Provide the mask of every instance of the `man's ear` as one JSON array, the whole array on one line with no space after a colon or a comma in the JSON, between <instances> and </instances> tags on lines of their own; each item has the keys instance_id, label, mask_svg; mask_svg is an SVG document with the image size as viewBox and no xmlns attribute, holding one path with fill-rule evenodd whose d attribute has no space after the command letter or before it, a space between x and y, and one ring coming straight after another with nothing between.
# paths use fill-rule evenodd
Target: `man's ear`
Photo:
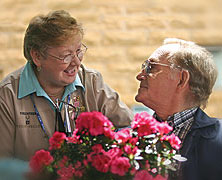
<instances>
[{"instance_id":1,"label":"man's ear","mask_svg":"<svg viewBox=\"0 0 222 180\"><path fill-rule=\"evenodd\" d=\"M37 67L41 67L41 60L40 62L41 54L40 56L39 52L35 51L37 50L31 49L30 52L30 54L32 58L33 62Z\"/></svg>"},{"instance_id":2,"label":"man's ear","mask_svg":"<svg viewBox=\"0 0 222 180\"><path fill-rule=\"evenodd\" d=\"M183 89L187 87L189 87L189 85L190 73L186 70L182 70L180 73L180 78L178 84L178 88Z\"/></svg>"}]
</instances>

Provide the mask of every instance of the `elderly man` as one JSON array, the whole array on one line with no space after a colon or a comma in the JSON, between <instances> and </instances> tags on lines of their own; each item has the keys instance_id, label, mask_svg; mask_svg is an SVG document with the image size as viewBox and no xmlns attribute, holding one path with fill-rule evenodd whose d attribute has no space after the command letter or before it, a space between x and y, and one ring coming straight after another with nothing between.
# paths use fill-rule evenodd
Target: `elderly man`
<instances>
[{"instance_id":1,"label":"elderly man","mask_svg":"<svg viewBox=\"0 0 222 180\"><path fill-rule=\"evenodd\" d=\"M217 71L211 55L207 50L199 46L194 43L174 38L169 38L164 41L163 45L156 50L142 66L142 72L137 75L137 78L140 82L140 86L135 99L155 111L154 117L160 121L168 121L173 127L173 131L182 141L180 152L182 156L187 158L186 162L178 163L176 167L177 171L169 174L169 179L198 180L217 180L222 179L222 134L221 121L217 119L208 116L202 111L206 106L209 97L211 93L217 77Z\"/></svg>"}]
</instances>

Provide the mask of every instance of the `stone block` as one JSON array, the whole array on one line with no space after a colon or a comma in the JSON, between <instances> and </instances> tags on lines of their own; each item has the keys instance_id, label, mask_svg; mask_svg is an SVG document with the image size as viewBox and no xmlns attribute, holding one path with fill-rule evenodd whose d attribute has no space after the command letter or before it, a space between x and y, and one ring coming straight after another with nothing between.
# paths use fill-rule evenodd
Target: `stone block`
<instances>
[{"instance_id":1,"label":"stone block","mask_svg":"<svg viewBox=\"0 0 222 180\"><path fill-rule=\"evenodd\" d=\"M157 7L153 6L150 7L148 3L146 6L134 6L126 7L126 13L130 15L135 15L139 14L150 15L155 14L155 15L159 14L157 15L163 14L167 11L166 7L162 6Z\"/></svg>"},{"instance_id":2,"label":"stone block","mask_svg":"<svg viewBox=\"0 0 222 180\"><path fill-rule=\"evenodd\" d=\"M89 0L82 0L66 1L65 2L62 0L56 0L58 1L51 0L47 0L45 3L48 8L50 9L54 9L54 10L58 9L73 10L73 9L78 10L80 9L85 10L90 8L91 6L92 8L92 2Z\"/></svg>"},{"instance_id":3,"label":"stone block","mask_svg":"<svg viewBox=\"0 0 222 180\"><path fill-rule=\"evenodd\" d=\"M201 45L221 45L222 43L222 33L216 29L207 29L209 30L203 29L205 30L195 30L191 31L191 39L197 43Z\"/></svg>"},{"instance_id":4,"label":"stone block","mask_svg":"<svg viewBox=\"0 0 222 180\"><path fill-rule=\"evenodd\" d=\"M139 15L135 15L126 20L126 28L130 30L143 29L147 30L148 32L151 29L162 29L166 28L165 23L161 17L159 16L155 16Z\"/></svg>"},{"instance_id":5,"label":"stone block","mask_svg":"<svg viewBox=\"0 0 222 180\"><path fill-rule=\"evenodd\" d=\"M150 46L147 44L146 46L132 47L127 49L127 55L129 56L129 60L132 61L140 62L140 63L144 60L148 58L151 54L157 47L158 46Z\"/></svg>"},{"instance_id":6,"label":"stone block","mask_svg":"<svg viewBox=\"0 0 222 180\"><path fill-rule=\"evenodd\" d=\"M103 44L108 46L109 45L114 44L119 45L130 46L135 45L133 46L147 44L148 33L144 31L125 31L107 31L105 32L104 33L104 37Z\"/></svg>"},{"instance_id":7,"label":"stone block","mask_svg":"<svg viewBox=\"0 0 222 180\"><path fill-rule=\"evenodd\" d=\"M115 30L113 31L120 29L124 29L126 18L127 20L127 17L119 15L107 15L103 17L102 16L100 23L103 24L104 28L104 31L109 30L109 31L111 30Z\"/></svg>"},{"instance_id":8,"label":"stone block","mask_svg":"<svg viewBox=\"0 0 222 180\"><path fill-rule=\"evenodd\" d=\"M161 31L157 30L159 31L153 31L149 33L149 44L152 45L160 45L162 44L164 39L167 38L172 37L177 38L181 38L186 40L190 40L191 39L190 34L190 32L186 30L169 30Z\"/></svg>"},{"instance_id":9,"label":"stone block","mask_svg":"<svg viewBox=\"0 0 222 180\"><path fill-rule=\"evenodd\" d=\"M86 32L85 33L84 38L83 40L87 46L89 46L90 49L90 46L97 46L95 45L100 44L102 36L102 34L98 31L88 31Z\"/></svg>"},{"instance_id":10,"label":"stone block","mask_svg":"<svg viewBox=\"0 0 222 180\"><path fill-rule=\"evenodd\" d=\"M112 46L101 46L99 47L93 47L88 50L85 58L90 60L92 59L98 63L98 62L105 61L118 61L120 57L123 57L125 52L124 51L123 49L118 47Z\"/></svg>"},{"instance_id":11,"label":"stone block","mask_svg":"<svg viewBox=\"0 0 222 180\"><path fill-rule=\"evenodd\" d=\"M218 91L213 91L209 99L208 104L205 110L209 115L215 117L222 118L222 91L220 90L216 90Z\"/></svg>"}]
</instances>

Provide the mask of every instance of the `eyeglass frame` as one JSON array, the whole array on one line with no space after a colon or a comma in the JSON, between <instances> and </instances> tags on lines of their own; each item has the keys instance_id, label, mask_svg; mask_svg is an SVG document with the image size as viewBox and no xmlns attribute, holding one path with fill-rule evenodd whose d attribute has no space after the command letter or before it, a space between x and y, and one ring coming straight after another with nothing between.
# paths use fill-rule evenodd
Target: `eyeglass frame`
<instances>
[{"instance_id":1,"label":"eyeglass frame","mask_svg":"<svg viewBox=\"0 0 222 180\"><path fill-rule=\"evenodd\" d=\"M174 63L169 64L165 64L157 62L152 61L149 59L147 59L147 61L146 59L142 65L141 69L142 71L145 70L145 72L148 76L151 72L151 68L152 69L151 65L153 64L154 65L158 65L166 67L170 67L172 69L178 69L182 70L183 68L181 66L173 64Z\"/></svg>"},{"instance_id":2,"label":"eyeglass frame","mask_svg":"<svg viewBox=\"0 0 222 180\"><path fill-rule=\"evenodd\" d=\"M61 61L66 64L70 63L73 59L75 56L80 60L84 57L83 56L86 52L88 48L88 47L82 43L81 46L82 44L85 49L84 48L84 53L83 50L80 50L78 54L77 53L75 54L70 54L66 55L62 58L52 55L49 53L46 54ZM83 53L81 58L78 56L81 52ZM64 60L68 58L71 57L70 60L66 60L66 61Z\"/></svg>"}]
</instances>

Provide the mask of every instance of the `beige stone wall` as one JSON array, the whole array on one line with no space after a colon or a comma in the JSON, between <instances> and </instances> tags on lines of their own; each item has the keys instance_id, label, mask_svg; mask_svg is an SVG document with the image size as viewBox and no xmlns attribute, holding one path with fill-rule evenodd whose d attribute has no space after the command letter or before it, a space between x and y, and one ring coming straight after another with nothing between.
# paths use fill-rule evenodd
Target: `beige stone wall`
<instances>
[{"instance_id":1,"label":"beige stone wall","mask_svg":"<svg viewBox=\"0 0 222 180\"><path fill-rule=\"evenodd\" d=\"M34 16L41 13L46 13L50 10L61 9L67 10L82 23L85 30L85 35L84 42L89 48L84 61L86 66L99 70L103 75L106 82L120 93L122 100L130 106L136 103L134 97L137 91L138 83L135 78L136 74L140 71L141 64L155 48L159 46L163 39L167 37L176 37L194 41L202 45L222 45L222 18L221 14L222 8L222 0L186 0L182 1L178 0L0 0L0 79L4 77L10 72L21 66L26 62L23 56L22 48L24 32L30 19ZM209 108L207 110L211 115L222 116L222 97L220 92L215 94L214 99L210 100ZM215 106L215 99L217 102Z\"/></svg>"}]
</instances>

